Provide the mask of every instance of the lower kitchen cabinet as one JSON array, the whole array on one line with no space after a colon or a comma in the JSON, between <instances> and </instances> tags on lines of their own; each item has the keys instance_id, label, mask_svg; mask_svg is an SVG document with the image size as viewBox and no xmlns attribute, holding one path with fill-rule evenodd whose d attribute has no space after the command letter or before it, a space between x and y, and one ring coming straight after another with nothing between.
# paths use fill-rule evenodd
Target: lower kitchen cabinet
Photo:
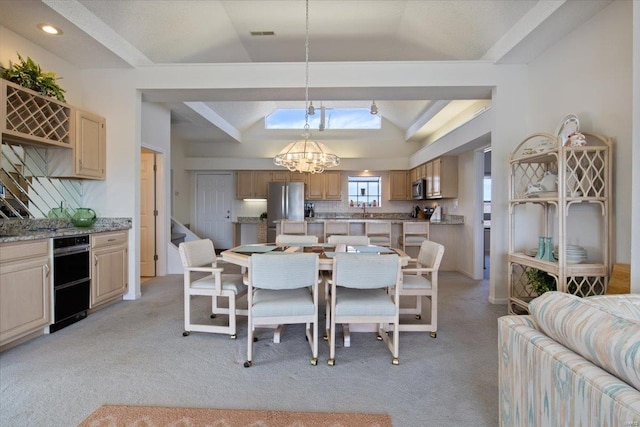
<instances>
[{"instance_id":1,"label":"lower kitchen cabinet","mask_svg":"<svg viewBox=\"0 0 640 427\"><path fill-rule=\"evenodd\" d=\"M51 310L52 302L52 281L50 272L49 239L31 241L0 244L0 346L30 335L44 332L44 328L51 324L52 318Z\"/></svg>"},{"instance_id":2,"label":"lower kitchen cabinet","mask_svg":"<svg viewBox=\"0 0 640 427\"><path fill-rule=\"evenodd\" d=\"M128 231L118 231L116 232L98 233L91 235L91 289L90 308L93 309L101 305L121 299L122 295L126 292L128 285Z\"/></svg>"}]
</instances>

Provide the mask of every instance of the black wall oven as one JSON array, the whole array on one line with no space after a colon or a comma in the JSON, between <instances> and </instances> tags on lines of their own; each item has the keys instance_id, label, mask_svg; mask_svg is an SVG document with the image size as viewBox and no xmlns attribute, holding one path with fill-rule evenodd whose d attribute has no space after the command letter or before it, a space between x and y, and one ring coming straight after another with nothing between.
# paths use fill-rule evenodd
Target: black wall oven
<instances>
[{"instance_id":1,"label":"black wall oven","mask_svg":"<svg viewBox=\"0 0 640 427\"><path fill-rule=\"evenodd\" d=\"M88 235L53 238L53 270L54 292L54 322L49 329L51 333L86 317L90 302L90 248Z\"/></svg>"}]
</instances>

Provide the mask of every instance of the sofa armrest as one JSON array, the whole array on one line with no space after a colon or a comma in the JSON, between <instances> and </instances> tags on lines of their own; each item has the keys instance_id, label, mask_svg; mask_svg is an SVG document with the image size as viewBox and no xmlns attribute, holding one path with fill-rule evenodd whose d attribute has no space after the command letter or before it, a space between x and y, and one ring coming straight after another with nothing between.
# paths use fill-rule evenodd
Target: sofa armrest
<instances>
[{"instance_id":1,"label":"sofa armrest","mask_svg":"<svg viewBox=\"0 0 640 427\"><path fill-rule=\"evenodd\" d=\"M557 342L565 346L639 390L640 390L640 321L620 316L596 303L586 299L560 292L548 292L530 302L530 312L541 331Z\"/></svg>"},{"instance_id":2,"label":"sofa armrest","mask_svg":"<svg viewBox=\"0 0 640 427\"><path fill-rule=\"evenodd\" d=\"M620 426L640 424L640 392L549 337L536 328L532 316L503 316L498 321L498 333L500 412L500 427L529 425L542 426L565 426L580 425L584 427Z\"/></svg>"}]
</instances>

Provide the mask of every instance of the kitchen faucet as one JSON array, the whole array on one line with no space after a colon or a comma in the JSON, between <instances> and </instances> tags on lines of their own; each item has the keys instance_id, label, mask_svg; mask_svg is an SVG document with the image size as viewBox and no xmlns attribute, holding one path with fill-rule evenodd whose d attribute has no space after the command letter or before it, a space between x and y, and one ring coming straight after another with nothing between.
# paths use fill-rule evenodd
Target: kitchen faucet
<instances>
[{"instance_id":1,"label":"kitchen faucet","mask_svg":"<svg viewBox=\"0 0 640 427\"><path fill-rule=\"evenodd\" d=\"M362 213L364 219L365 217L366 219L366 204L367 203L363 202L363 215Z\"/></svg>"}]
</instances>

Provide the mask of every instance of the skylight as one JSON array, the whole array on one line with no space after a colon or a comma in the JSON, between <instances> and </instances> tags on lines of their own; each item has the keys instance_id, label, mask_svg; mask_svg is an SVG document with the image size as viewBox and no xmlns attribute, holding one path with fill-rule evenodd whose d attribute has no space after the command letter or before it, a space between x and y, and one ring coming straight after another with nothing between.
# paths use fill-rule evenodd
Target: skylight
<instances>
[{"instance_id":1,"label":"skylight","mask_svg":"<svg viewBox=\"0 0 640 427\"><path fill-rule=\"evenodd\" d=\"M369 108L325 108L325 129L360 130L372 130L381 129L381 119L380 115L371 115ZM265 125L266 129L304 129L305 117L305 109L277 109L272 113L265 117ZM315 114L309 116L309 125L311 129L319 129L321 117L321 109L316 106Z\"/></svg>"}]
</instances>

